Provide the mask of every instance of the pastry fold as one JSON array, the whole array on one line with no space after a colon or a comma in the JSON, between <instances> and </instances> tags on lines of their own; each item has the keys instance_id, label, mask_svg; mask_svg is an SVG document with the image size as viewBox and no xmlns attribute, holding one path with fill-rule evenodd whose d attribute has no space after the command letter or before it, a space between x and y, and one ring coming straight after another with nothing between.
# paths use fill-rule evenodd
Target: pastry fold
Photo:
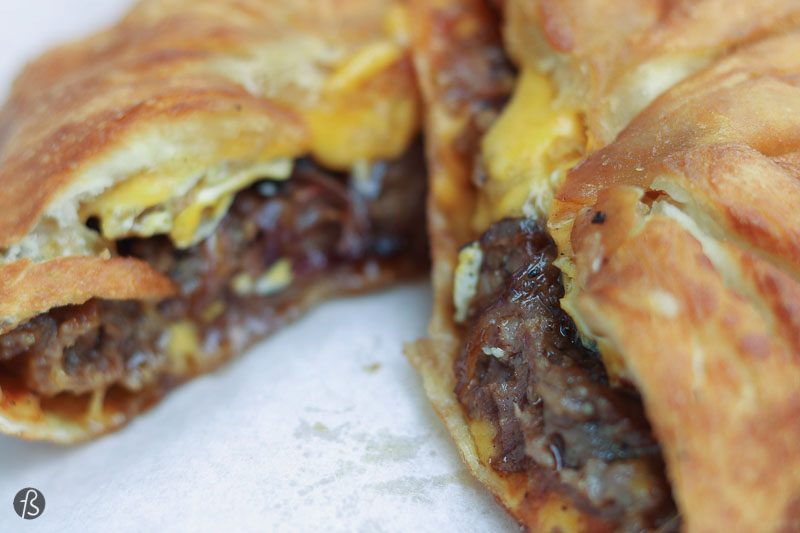
<instances>
[{"instance_id":1,"label":"pastry fold","mask_svg":"<svg viewBox=\"0 0 800 533\"><path fill-rule=\"evenodd\" d=\"M0 429L23 437L73 441L119 426L178 382L213 367L324 296L367 289L425 266L421 203L424 187L424 166L418 141L420 105L407 45L407 16L402 4L388 0L306 0L294 1L142 0L116 25L87 38L55 48L29 65L15 82L0 119Z\"/></svg>"},{"instance_id":2,"label":"pastry fold","mask_svg":"<svg viewBox=\"0 0 800 533\"><path fill-rule=\"evenodd\" d=\"M800 60L800 33L789 33L740 49L664 94L634 120L611 145L597 152L572 171L557 195L549 226L565 257L564 269L572 284L563 303L584 331L599 344L612 378L633 383L639 390L664 454L673 488L688 531L736 530L783 531L797 527L797 496L800 490L800 395L800 310L797 305L800 288L800 167ZM603 166L603 159L618 163Z\"/></svg>"},{"instance_id":3,"label":"pastry fold","mask_svg":"<svg viewBox=\"0 0 800 533\"><path fill-rule=\"evenodd\" d=\"M798 2L699 2L425 1L410 2L417 21L412 43L425 105L430 180L429 217L435 302L429 337L409 346L406 353L421 374L427 392L473 473L523 525L533 531L789 531L797 527L800 462L797 386L800 382L798 291L798 132Z\"/></svg>"}]
</instances>

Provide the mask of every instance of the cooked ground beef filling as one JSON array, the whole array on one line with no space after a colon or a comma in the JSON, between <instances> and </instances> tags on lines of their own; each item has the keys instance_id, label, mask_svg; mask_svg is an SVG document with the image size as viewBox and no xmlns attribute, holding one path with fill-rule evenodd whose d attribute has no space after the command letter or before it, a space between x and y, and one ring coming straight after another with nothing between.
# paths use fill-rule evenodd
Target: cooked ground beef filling
<instances>
[{"instance_id":1,"label":"cooked ground beef filling","mask_svg":"<svg viewBox=\"0 0 800 533\"><path fill-rule=\"evenodd\" d=\"M0 373L18 376L27 388L47 397L66 392L80 394L114 385L133 391L169 378L164 367L176 368L175 354L197 345L198 351L187 358L188 372L211 367L297 315L306 305L326 295L359 291L398 273L420 272L427 266L424 218L425 172L421 147L418 142L404 157L389 163L375 163L359 175L346 176L325 171L309 160L298 161L291 179L281 182L265 181L239 193L221 224L210 237L189 249L177 250L166 237L124 240L117 243L118 254L140 258L171 277L181 290L179 296L157 303L93 300L85 304L54 309L27 322L0 337ZM198 363L197 356L214 359Z\"/></svg>"},{"instance_id":2,"label":"cooked ground beef filling","mask_svg":"<svg viewBox=\"0 0 800 533\"><path fill-rule=\"evenodd\" d=\"M541 487L555 487L614 530L631 531L677 529L677 519L658 444L653 437L640 400L633 389L611 386L598 353L582 344L570 317L561 309L559 301L564 293L559 269L552 264L557 252L553 241L536 222L526 219L507 219L493 225L479 240L483 256L476 294L471 303L455 368L457 379L456 393L471 419L489 421L495 428L493 468L500 473L526 473L529 480L529 498Z\"/></svg>"}]
</instances>

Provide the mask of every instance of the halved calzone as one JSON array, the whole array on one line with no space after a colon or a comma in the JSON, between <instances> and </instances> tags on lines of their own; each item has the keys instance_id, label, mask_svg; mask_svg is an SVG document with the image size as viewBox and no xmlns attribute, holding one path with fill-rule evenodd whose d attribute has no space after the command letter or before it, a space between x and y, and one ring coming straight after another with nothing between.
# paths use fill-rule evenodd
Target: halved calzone
<instances>
[{"instance_id":1,"label":"halved calzone","mask_svg":"<svg viewBox=\"0 0 800 533\"><path fill-rule=\"evenodd\" d=\"M424 163L418 138L419 100L407 47L407 16L402 6L390 0L313 0L288 2L260 0L146 0L136 5L118 24L89 38L54 49L31 64L17 80L0 121L0 430L20 436L70 442L118 427L184 379L214 367L323 297L368 289L424 267Z\"/></svg>"},{"instance_id":2,"label":"halved calzone","mask_svg":"<svg viewBox=\"0 0 800 533\"><path fill-rule=\"evenodd\" d=\"M429 338L409 347L409 357L422 373L428 394L452 433L468 465L522 524L534 531L793 531L800 528L800 306L800 186L800 34L792 31L800 14L799 2L497 1L412 1L418 24L411 40L426 104L431 180L429 224L433 249L435 305ZM509 92L507 78L516 72L516 82ZM500 48L504 45L510 62L504 64ZM504 40L494 33L500 19Z\"/></svg>"}]
</instances>

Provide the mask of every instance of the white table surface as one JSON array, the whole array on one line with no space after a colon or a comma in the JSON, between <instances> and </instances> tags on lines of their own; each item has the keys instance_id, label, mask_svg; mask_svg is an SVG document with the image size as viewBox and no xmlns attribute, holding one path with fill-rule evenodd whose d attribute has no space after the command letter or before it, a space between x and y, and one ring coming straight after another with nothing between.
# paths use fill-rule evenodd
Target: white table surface
<instances>
[{"instance_id":1,"label":"white table surface","mask_svg":"<svg viewBox=\"0 0 800 533\"><path fill-rule=\"evenodd\" d=\"M472 479L458 459L455 448L424 397L418 378L401 354L402 343L423 335L429 311L430 290L422 281L369 296L329 302L219 371L187 384L123 430L86 445L66 448L0 437L0 532L33 531L288 531L440 532L515 531L516 527L487 492ZM51 44L73 38L115 19L130 2L114 0L0 0L0 95L5 96L13 75L26 61ZM12 500L17 491L30 485L42 491L48 504L41 518L23 522L13 511Z\"/></svg>"}]
</instances>

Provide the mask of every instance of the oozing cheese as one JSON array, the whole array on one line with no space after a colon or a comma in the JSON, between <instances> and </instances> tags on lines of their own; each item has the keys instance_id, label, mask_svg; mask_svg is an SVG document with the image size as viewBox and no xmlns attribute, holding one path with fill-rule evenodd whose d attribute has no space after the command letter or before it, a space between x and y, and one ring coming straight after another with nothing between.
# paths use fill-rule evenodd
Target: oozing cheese
<instances>
[{"instance_id":1,"label":"oozing cheese","mask_svg":"<svg viewBox=\"0 0 800 533\"><path fill-rule=\"evenodd\" d=\"M357 86L393 64L403 56L403 49L396 43L389 41L379 41L365 47L353 55L341 64L328 79L325 84L324 90L331 92L347 91L355 89Z\"/></svg>"},{"instance_id":2,"label":"oozing cheese","mask_svg":"<svg viewBox=\"0 0 800 533\"><path fill-rule=\"evenodd\" d=\"M103 237L112 240L133 236L167 234L178 247L188 247L209 235L227 211L236 192L261 179L284 180L290 178L293 157L309 152L323 165L336 170L349 171L356 163L397 157L403 153L418 127L419 117L417 96L410 88L362 91L364 84L380 77L404 58L405 50L398 44L389 40L379 40L342 59L329 72L314 102L297 109L304 119L310 133L307 144L277 147L273 150L264 150L270 160L249 161L244 150L221 150L218 157L167 160L117 183L96 197L84 200L80 214L82 220L98 217ZM391 87L392 77L390 73L379 81Z\"/></svg>"},{"instance_id":3,"label":"oozing cheese","mask_svg":"<svg viewBox=\"0 0 800 533\"><path fill-rule=\"evenodd\" d=\"M361 102L351 93L347 97L333 98L313 109L306 116L312 135L312 152L315 158L324 165L337 170L348 170L356 161L363 160L389 159L400 156L418 127L418 109L416 100L412 98L400 99L375 99Z\"/></svg>"},{"instance_id":4,"label":"oozing cheese","mask_svg":"<svg viewBox=\"0 0 800 533\"><path fill-rule=\"evenodd\" d=\"M293 281L293 277L291 261L286 258L281 258L274 263L267 271L254 280L248 273L241 273L234 277L232 284L234 290L237 294L244 295L257 294L261 296L267 296L275 294L281 291L290 285Z\"/></svg>"},{"instance_id":5,"label":"oozing cheese","mask_svg":"<svg viewBox=\"0 0 800 533\"><path fill-rule=\"evenodd\" d=\"M84 208L84 216L96 216L100 218L102 233L107 238L116 239L132 235L147 236L158 234L168 234L178 247L186 247L207 236L227 210L234 193L261 179L287 179L291 173L292 161L286 157L267 162L247 165L237 169L233 163L225 163L201 173L189 174L170 174L167 170L151 171L123 181L101 195Z\"/></svg>"},{"instance_id":6,"label":"oozing cheese","mask_svg":"<svg viewBox=\"0 0 800 533\"><path fill-rule=\"evenodd\" d=\"M482 152L489 178L483 189L485 193L475 225L483 229L493 221L506 216L545 216L549 209L555 188L559 185L566 173L579 159L585 148L586 142L584 129L579 111L558 107L553 86L546 76L531 69L524 69L519 78L513 97L482 141Z\"/></svg>"},{"instance_id":7,"label":"oozing cheese","mask_svg":"<svg viewBox=\"0 0 800 533\"><path fill-rule=\"evenodd\" d=\"M191 361L197 354L201 353L200 342L197 327L191 321L183 320L168 327L166 334L166 350L169 357L172 370L176 373L185 373L189 367Z\"/></svg>"},{"instance_id":8,"label":"oozing cheese","mask_svg":"<svg viewBox=\"0 0 800 533\"><path fill-rule=\"evenodd\" d=\"M496 450L494 442L496 431L495 427L492 423L485 420L476 419L469 422L469 428L474 440L478 457L484 464L489 464L491 460L496 454Z\"/></svg>"},{"instance_id":9,"label":"oozing cheese","mask_svg":"<svg viewBox=\"0 0 800 533\"><path fill-rule=\"evenodd\" d=\"M390 76L379 82L387 85L387 89L380 91L361 91L363 85L381 77L382 73L396 65L404 56L404 49L395 42L383 40L365 47L338 66L324 84L321 101L305 113L312 137L312 153L322 163L335 169L347 170L358 160L366 161L396 157L401 154L416 131L419 120L418 102L413 92L394 89Z\"/></svg>"}]
</instances>

